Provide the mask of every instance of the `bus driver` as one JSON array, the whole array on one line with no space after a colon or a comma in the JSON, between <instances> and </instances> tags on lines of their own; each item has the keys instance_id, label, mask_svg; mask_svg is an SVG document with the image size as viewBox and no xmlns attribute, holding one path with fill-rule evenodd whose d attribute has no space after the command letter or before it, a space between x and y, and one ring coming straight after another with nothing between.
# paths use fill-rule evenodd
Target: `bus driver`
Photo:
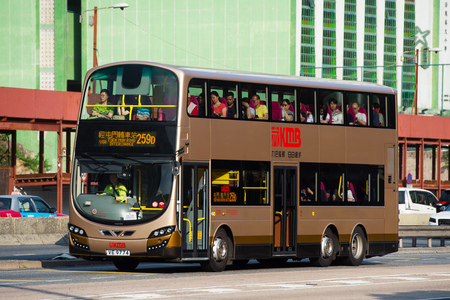
<instances>
[{"instance_id":1,"label":"bus driver","mask_svg":"<svg viewBox=\"0 0 450 300\"><path fill-rule=\"evenodd\" d=\"M122 202L122 203L126 202L125 198L127 195L127 188L122 183L118 182L118 178L117 174L110 174L109 178L111 183L106 186L104 190L105 193L109 193L115 197L115 201L118 202Z\"/></svg>"}]
</instances>

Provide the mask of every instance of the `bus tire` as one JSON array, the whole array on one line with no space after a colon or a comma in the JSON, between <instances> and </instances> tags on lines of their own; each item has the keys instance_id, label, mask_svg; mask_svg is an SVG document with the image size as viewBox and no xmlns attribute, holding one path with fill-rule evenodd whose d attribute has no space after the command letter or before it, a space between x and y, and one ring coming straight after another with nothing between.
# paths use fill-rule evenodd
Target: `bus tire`
<instances>
[{"instance_id":1,"label":"bus tire","mask_svg":"<svg viewBox=\"0 0 450 300\"><path fill-rule=\"evenodd\" d=\"M320 267L328 267L332 262L335 259L338 248L339 243L337 238L330 228L327 228L322 238L320 246L320 257L310 258L310 262L315 266Z\"/></svg>"},{"instance_id":2,"label":"bus tire","mask_svg":"<svg viewBox=\"0 0 450 300\"><path fill-rule=\"evenodd\" d=\"M344 261L346 265L355 266L359 266L362 262L365 256L366 248L366 243L367 243L364 232L363 231L360 227L357 227L352 234L349 246L349 256L345 258L345 261Z\"/></svg>"},{"instance_id":3,"label":"bus tire","mask_svg":"<svg viewBox=\"0 0 450 300\"><path fill-rule=\"evenodd\" d=\"M220 272L224 270L227 264L230 257L231 251L231 243L229 238L224 229L220 228L217 232L214 238L213 244L211 250L211 256L210 260L201 264L202 268L206 271L215 272Z\"/></svg>"},{"instance_id":4,"label":"bus tire","mask_svg":"<svg viewBox=\"0 0 450 300\"><path fill-rule=\"evenodd\" d=\"M135 269L136 269L139 264L139 260L135 259L126 259L122 260L114 260L113 262L116 268L120 270L121 271L131 271Z\"/></svg>"}]
</instances>

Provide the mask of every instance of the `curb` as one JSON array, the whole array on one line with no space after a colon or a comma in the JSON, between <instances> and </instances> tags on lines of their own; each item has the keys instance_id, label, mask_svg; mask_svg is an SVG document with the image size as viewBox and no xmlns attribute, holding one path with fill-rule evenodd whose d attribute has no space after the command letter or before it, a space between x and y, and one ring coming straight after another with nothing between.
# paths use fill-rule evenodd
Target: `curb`
<instances>
[{"instance_id":1,"label":"curb","mask_svg":"<svg viewBox=\"0 0 450 300\"><path fill-rule=\"evenodd\" d=\"M30 269L48 268L69 267L85 266L94 265L107 265L113 263L110 261L89 261L82 259L77 259L73 260L14 260L10 260L0 261L0 270L7 270Z\"/></svg>"}]
</instances>

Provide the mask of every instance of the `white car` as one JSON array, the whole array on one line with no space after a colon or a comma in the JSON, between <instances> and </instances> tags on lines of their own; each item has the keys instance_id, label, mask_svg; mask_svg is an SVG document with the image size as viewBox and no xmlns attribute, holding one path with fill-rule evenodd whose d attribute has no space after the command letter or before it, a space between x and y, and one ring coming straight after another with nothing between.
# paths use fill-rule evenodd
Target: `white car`
<instances>
[{"instance_id":1,"label":"white car","mask_svg":"<svg viewBox=\"0 0 450 300\"><path fill-rule=\"evenodd\" d=\"M450 205L448 205L445 210L437 213L430 216L428 225L450 225Z\"/></svg>"},{"instance_id":2,"label":"white car","mask_svg":"<svg viewBox=\"0 0 450 300\"><path fill-rule=\"evenodd\" d=\"M438 201L435 195L428 190L413 188L399 188L399 225L427 225L429 221L430 216L436 214L436 204Z\"/></svg>"}]
</instances>

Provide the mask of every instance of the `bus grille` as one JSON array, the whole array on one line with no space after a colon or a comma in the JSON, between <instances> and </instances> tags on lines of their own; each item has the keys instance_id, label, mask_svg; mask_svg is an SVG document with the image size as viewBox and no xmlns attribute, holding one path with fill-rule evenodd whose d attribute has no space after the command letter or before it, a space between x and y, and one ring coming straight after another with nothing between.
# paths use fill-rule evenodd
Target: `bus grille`
<instances>
[{"instance_id":1,"label":"bus grille","mask_svg":"<svg viewBox=\"0 0 450 300\"><path fill-rule=\"evenodd\" d=\"M112 231L108 230L100 230L101 234L105 236L118 236L127 237L131 236L136 232L134 231L124 231L116 230Z\"/></svg>"}]
</instances>

